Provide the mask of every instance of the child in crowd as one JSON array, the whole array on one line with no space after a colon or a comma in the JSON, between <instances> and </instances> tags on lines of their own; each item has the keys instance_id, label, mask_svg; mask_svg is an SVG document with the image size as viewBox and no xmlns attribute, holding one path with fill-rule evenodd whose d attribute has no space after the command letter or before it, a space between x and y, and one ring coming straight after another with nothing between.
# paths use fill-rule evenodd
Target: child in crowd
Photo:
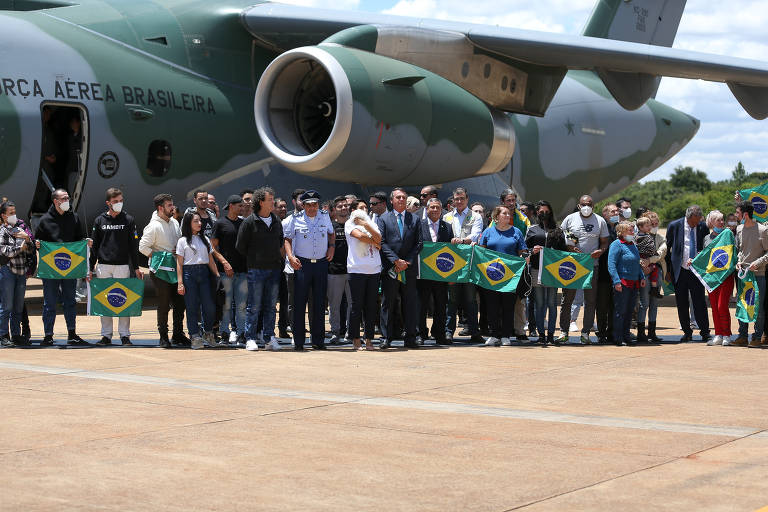
<instances>
[{"instance_id":1,"label":"child in crowd","mask_svg":"<svg viewBox=\"0 0 768 512\"><path fill-rule=\"evenodd\" d=\"M637 236L636 245L640 254L641 259L647 259L655 255L657 250L655 242L655 236L651 233L652 221L647 217L641 217L636 220L637 232ZM651 287L656 289L651 293L658 294L659 278L658 264L651 264L643 271L647 274L647 279Z\"/></svg>"}]
</instances>

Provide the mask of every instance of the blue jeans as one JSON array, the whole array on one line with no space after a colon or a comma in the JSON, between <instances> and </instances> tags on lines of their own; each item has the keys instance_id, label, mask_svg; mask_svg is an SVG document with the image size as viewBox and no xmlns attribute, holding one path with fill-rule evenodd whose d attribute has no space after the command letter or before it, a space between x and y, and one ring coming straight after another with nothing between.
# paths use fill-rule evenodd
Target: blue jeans
<instances>
[{"instance_id":1,"label":"blue jeans","mask_svg":"<svg viewBox=\"0 0 768 512\"><path fill-rule=\"evenodd\" d=\"M758 296L759 304L755 305L758 312L756 321L754 324L754 330L753 339L760 339L764 331L764 327L765 319L764 310L766 287L766 278L764 274L763 276L755 276L758 286ZM738 329L739 336L747 337L749 328L749 323L738 321L739 326Z\"/></svg>"},{"instance_id":2,"label":"blue jeans","mask_svg":"<svg viewBox=\"0 0 768 512\"><path fill-rule=\"evenodd\" d=\"M56 317L56 306L60 299L62 302L67 329L73 332L76 328L76 307L75 292L77 281L76 279L42 279L43 283L43 310L42 315L44 327L44 334L52 336Z\"/></svg>"},{"instance_id":3,"label":"blue jeans","mask_svg":"<svg viewBox=\"0 0 768 512\"><path fill-rule=\"evenodd\" d=\"M646 286L639 289L639 305L637 317L637 322L641 324L645 324L646 316L646 310L647 312L647 318L649 323L656 322L657 318L658 298L652 295L651 294L652 288L649 280L646 280Z\"/></svg>"},{"instance_id":4,"label":"blue jeans","mask_svg":"<svg viewBox=\"0 0 768 512\"><path fill-rule=\"evenodd\" d=\"M276 313L276 306L279 289L279 280L282 269L267 270L263 269L249 269L247 276L248 291L247 326L246 340L255 340L258 334L257 327L259 316L262 315L262 335L265 342L269 342L274 333Z\"/></svg>"},{"instance_id":5,"label":"blue jeans","mask_svg":"<svg viewBox=\"0 0 768 512\"><path fill-rule=\"evenodd\" d=\"M18 275L13 273L7 265L0 267L0 336L7 336L9 333L9 318L10 320L10 333L13 337L21 335L20 323L24 306L24 298L26 287L26 275Z\"/></svg>"},{"instance_id":6,"label":"blue jeans","mask_svg":"<svg viewBox=\"0 0 768 512\"><path fill-rule=\"evenodd\" d=\"M190 336L200 335L200 329L199 324L201 307L203 316L202 321L204 333L212 330L215 319L215 304L211 292L211 279L210 270L207 264L200 264L196 265L182 265L182 277L185 292L184 296L187 318L187 329Z\"/></svg>"},{"instance_id":7,"label":"blue jeans","mask_svg":"<svg viewBox=\"0 0 768 512\"><path fill-rule=\"evenodd\" d=\"M638 288L629 288L623 285L621 293L613 289L614 303L613 335L615 343L625 342L630 343L631 339L630 330L632 318L632 312L637 299L638 292Z\"/></svg>"},{"instance_id":8,"label":"blue jeans","mask_svg":"<svg viewBox=\"0 0 768 512\"><path fill-rule=\"evenodd\" d=\"M231 331L244 335L246 330L246 309L248 297L248 281L246 273L235 273L231 278L222 273L220 278L224 291L224 300L222 316L219 329L222 334L227 334L230 330L230 325L232 318L233 300L235 309L235 328Z\"/></svg>"},{"instance_id":9,"label":"blue jeans","mask_svg":"<svg viewBox=\"0 0 768 512\"><path fill-rule=\"evenodd\" d=\"M558 289L539 285L534 285L533 290L535 305L535 312L536 326L539 336L543 336L546 334L554 334L556 329L557 321L557 305L556 300ZM547 331L544 327L545 315L547 319Z\"/></svg>"}]
</instances>

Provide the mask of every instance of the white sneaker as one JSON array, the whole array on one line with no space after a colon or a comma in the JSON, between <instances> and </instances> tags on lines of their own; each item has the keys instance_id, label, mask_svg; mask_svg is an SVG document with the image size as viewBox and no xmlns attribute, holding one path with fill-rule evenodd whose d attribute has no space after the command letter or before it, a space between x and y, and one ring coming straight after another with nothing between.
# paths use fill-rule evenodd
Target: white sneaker
<instances>
[{"instance_id":1,"label":"white sneaker","mask_svg":"<svg viewBox=\"0 0 768 512\"><path fill-rule=\"evenodd\" d=\"M580 329L575 322L571 322L569 328L569 332L576 332L580 331Z\"/></svg>"},{"instance_id":2,"label":"white sneaker","mask_svg":"<svg viewBox=\"0 0 768 512\"><path fill-rule=\"evenodd\" d=\"M249 351L258 351L258 344L256 340L247 340L245 348Z\"/></svg>"},{"instance_id":3,"label":"white sneaker","mask_svg":"<svg viewBox=\"0 0 768 512\"><path fill-rule=\"evenodd\" d=\"M196 335L191 337L190 342L190 348L194 350L205 348L204 347L203 339L198 335Z\"/></svg>"},{"instance_id":4,"label":"white sneaker","mask_svg":"<svg viewBox=\"0 0 768 512\"><path fill-rule=\"evenodd\" d=\"M730 336L722 336L721 342L717 344L724 345L729 345L731 341Z\"/></svg>"},{"instance_id":5,"label":"white sneaker","mask_svg":"<svg viewBox=\"0 0 768 512\"><path fill-rule=\"evenodd\" d=\"M498 345L500 341L498 338L492 336L487 338L485 342L485 346L496 346Z\"/></svg>"},{"instance_id":6,"label":"white sneaker","mask_svg":"<svg viewBox=\"0 0 768 512\"><path fill-rule=\"evenodd\" d=\"M229 335L229 342L232 346L233 345L237 344L238 335L236 331L232 331Z\"/></svg>"},{"instance_id":7,"label":"white sneaker","mask_svg":"<svg viewBox=\"0 0 768 512\"><path fill-rule=\"evenodd\" d=\"M502 346L511 346L512 344L510 338L506 337L502 337L500 341Z\"/></svg>"},{"instance_id":8,"label":"white sneaker","mask_svg":"<svg viewBox=\"0 0 768 512\"><path fill-rule=\"evenodd\" d=\"M724 341L724 340L723 336L719 335L717 335L706 343L709 346L722 345Z\"/></svg>"},{"instance_id":9,"label":"white sneaker","mask_svg":"<svg viewBox=\"0 0 768 512\"><path fill-rule=\"evenodd\" d=\"M272 351L277 351L281 350L281 347L277 340L274 336L272 336L270 341L265 345L265 348Z\"/></svg>"}]
</instances>

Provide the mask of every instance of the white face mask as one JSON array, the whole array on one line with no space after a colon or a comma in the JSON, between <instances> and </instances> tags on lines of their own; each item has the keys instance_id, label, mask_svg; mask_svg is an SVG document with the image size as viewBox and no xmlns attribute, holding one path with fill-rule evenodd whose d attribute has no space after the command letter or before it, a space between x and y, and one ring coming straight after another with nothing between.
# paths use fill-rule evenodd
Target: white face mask
<instances>
[{"instance_id":1,"label":"white face mask","mask_svg":"<svg viewBox=\"0 0 768 512\"><path fill-rule=\"evenodd\" d=\"M122 210L123 206L123 202L119 202L112 205L112 210L117 213L120 213Z\"/></svg>"},{"instance_id":2,"label":"white face mask","mask_svg":"<svg viewBox=\"0 0 768 512\"><path fill-rule=\"evenodd\" d=\"M581 205L580 210L581 215L585 217L589 217L592 213L592 211L593 211L591 206L582 206Z\"/></svg>"},{"instance_id":3,"label":"white face mask","mask_svg":"<svg viewBox=\"0 0 768 512\"><path fill-rule=\"evenodd\" d=\"M610 217L610 222L613 224L617 224L619 221L620 220L619 215L614 215Z\"/></svg>"},{"instance_id":4,"label":"white face mask","mask_svg":"<svg viewBox=\"0 0 768 512\"><path fill-rule=\"evenodd\" d=\"M736 221L728 221L728 226L733 227L734 227L738 226L738 222Z\"/></svg>"},{"instance_id":5,"label":"white face mask","mask_svg":"<svg viewBox=\"0 0 768 512\"><path fill-rule=\"evenodd\" d=\"M650 233L656 235L658 231L658 227L652 227L650 231Z\"/></svg>"},{"instance_id":6,"label":"white face mask","mask_svg":"<svg viewBox=\"0 0 768 512\"><path fill-rule=\"evenodd\" d=\"M628 219L629 218L631 217L632 212L631 208L624 208L626 209L622 209L622 213L623 217Z\"/></svg>"},{"instance_id":7,"label":"white face mask","mask_svg":"<svg viewBox=\"0 0 768 512\"><path fill-rule=\"evenodd\" d=\"M17 222L17 217L15 214L7 217L7 223L12 226L14 226Z\"/></svg>"},{"instance_id":8,"label":"white face mask","mask_svg":"<svg viewBox=\"0 0 768 512\"><path fill-rule=\"evenodd\" d=\"M625 235L624 238L625 241L628 242L633 242L635 239L635 235Z\"/></svg>"},{"instance_id":9,"label":"white face mask","mask_svg":"<svg viewBox=\"0 0 768 512\"><path fill-rule=\"evenodd\" d=\"M62 211L65 212L69 211L70 207L70 202L68 201L64 201L59 206Z\"/></svg>"}]
</instances>

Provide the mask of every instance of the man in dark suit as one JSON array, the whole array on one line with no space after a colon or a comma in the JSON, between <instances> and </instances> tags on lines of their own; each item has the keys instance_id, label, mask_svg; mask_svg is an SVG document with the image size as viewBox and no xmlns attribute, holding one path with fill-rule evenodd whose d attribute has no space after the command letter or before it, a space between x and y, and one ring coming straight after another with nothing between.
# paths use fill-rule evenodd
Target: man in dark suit
<instances>
[{"instance_id":1,"label":"man in dark suit","mask_svg":"<svg viewBox=\"0 0 768 512\"><path fill-rule=\"evenodd\" d=\"M431 300L433 304L433 320L431 333L438 345L445 345L450 344L445 335L446 308L448 297L447 283L425 279L419 279L417 285L420 303L419 327L423 340L427 337L426 321L427 311ZM437 198L430 198L426 204L427 218L421 220L421 242L437 242L450 243L453 236L453 231L451 226L441 219L442 211L441 201Z\"/></svg>"},{"instance_id":2,"label":"man in dark suit","mask_svg":"<svg viewBox=\"0 0 768 512\"><path fill-rule=\"evenodd\" d=\"M421 247L421 232L419 220L406 210L407 193L401 188L395 188L391 194L393 209L381 215L376 222L382 237L381 250L383 272L382 287L384 298L382 305L382 327L383 340L379 348L389 348L396 335L395 328L395 311L398 293L402 292L405 332L405 346L409 348L418 348L416 341L416 331L418 304L417 282L418 266L418 257ZM405 282L402 282L397 278L400 272L404 272Z\"/></svg>"},{"instance_id":3,"label":"man in dark suit","mask_svg":"<svg viewBox=\"0 0 768 512\"><path fill-rule=\"evenodd\" d=\"M703 214L701 209L697 204L687 208L685 218L678 219L670 223L667 229L666 240L668 251L666 256L668 275L674 285L679 321L684 334L680 342L691 342L693 334L690 324L689 293L693 302L694 316L700 329L702 341L706 341L710 338L709 331L709 322L705 300L704 287L690 269L689 263L704 247L704 238L710 232L702 220Z\"/></svg>"}]
</instances>

